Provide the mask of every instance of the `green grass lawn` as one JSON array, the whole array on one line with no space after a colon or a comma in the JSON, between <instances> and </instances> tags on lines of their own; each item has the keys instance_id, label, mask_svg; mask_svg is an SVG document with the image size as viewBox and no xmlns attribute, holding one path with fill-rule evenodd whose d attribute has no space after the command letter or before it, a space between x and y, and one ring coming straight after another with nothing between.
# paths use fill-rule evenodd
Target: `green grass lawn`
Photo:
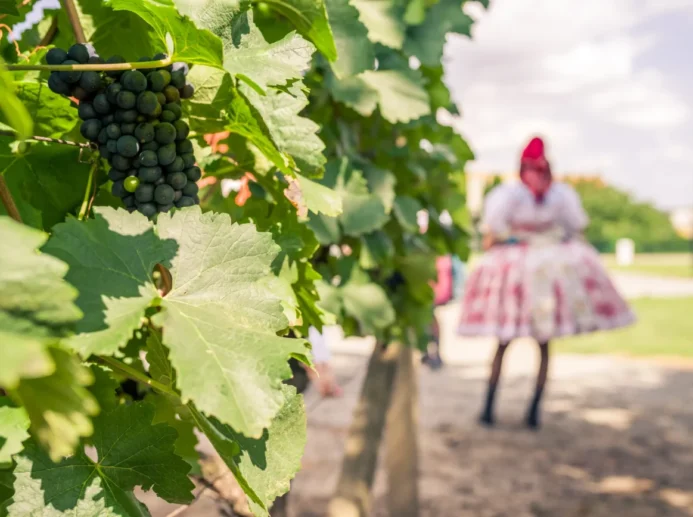
<instances>
[{"instance_id":1,"label":"green grass lawn","mask_svg":"<svg viewBox=\"0 0 693 517\"><path fill-rule=\"evenodd\" d=\"M679 253L663 254L654 253L652 254L635 254L634 263L630 266L618 266L616 262L615 255L609 254L602 255L605 263L611 270L658 276L676 277L685 278L693 278L693 256L688 253Z\"/></svg>"},{"instance_id":2,"label":"green grass lawn","mask_svg":"<svg viewBox=\"0 0 693 517\"><path fill-rule=\"evenodd\" d=\"M637 356L676 356L693 358L693 298L650 298L635 300L631 303L639 320L632 326L624 329L562 339L555 342L555 350L561 353L589 353L622 354Z\"/></svg>"}]
</instances>

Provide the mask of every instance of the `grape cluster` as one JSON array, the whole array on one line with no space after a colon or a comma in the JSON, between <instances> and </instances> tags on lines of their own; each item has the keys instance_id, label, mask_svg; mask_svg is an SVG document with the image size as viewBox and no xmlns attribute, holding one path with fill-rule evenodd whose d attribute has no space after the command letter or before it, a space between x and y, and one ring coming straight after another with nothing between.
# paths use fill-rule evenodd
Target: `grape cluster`
<instances>
[{"instance_id":1,"label":"grape cluster","mask_svg":"<svg viewBox=\"0 0 693 517\"><path fill-rule=\"evenodd\" d=\"M151 218L158 212L166 212L175 206L179 208L199 204L197 181L201 178L201 171L196 165L192 142L188 138L189 126L181 117L181 100L192 96L195 88L185 80L189 69L185 63L175 63L163 68L120 71L53 71L47 83L52 91L79 100L78 113L82 122L80 130L83 137L98 145L100 154L112 166L107 175L113 182L112 193L121 199L129 211L137 211ZM55 47L45 55L48 65L71 64L103 64L103 60L87 45L75 44L67 52ZM164 60L167 55L157 54L152 58L144 57L140 61ZM124 58L114 55L105 63L124 63Z\"/></svg>"}]
</instances>

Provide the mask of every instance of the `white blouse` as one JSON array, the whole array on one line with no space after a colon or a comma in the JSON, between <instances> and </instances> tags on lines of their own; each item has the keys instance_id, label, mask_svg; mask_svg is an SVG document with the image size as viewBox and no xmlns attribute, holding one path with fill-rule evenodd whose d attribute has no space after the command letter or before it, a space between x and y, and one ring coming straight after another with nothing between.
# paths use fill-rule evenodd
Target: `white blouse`
<instances>
[{"instance_id":1,"label":"white blouse","mask_svg":"<svg viewBox=\"0 0 693 517\"><path fill-rule=\"evenodd\" d=\"M482 220L482 231L503 238L560 232L561 236L572 235L583 230L588 225L588 219L577 192L568 184L554 182L548 190L542 203L537 203L531 191L521 182L500 184L490 191L485 199Z\"/></svg>"}]
</instances>

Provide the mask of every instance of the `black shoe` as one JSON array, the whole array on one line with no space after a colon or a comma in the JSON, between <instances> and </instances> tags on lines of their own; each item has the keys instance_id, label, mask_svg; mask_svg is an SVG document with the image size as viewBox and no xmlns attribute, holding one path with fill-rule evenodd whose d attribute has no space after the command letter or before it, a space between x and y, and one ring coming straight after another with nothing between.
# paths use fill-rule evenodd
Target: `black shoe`
<instances>
[{"instance_id":1,"label":"black shoe","mask_svg":"<svg viewBox=\"0 0 693 517\"><path fill-rule=\"evenodd\" d=\"M426 365L433 370L437 370L442 368L443 364L442 360L439 355L435 354L424 354L422 357L422 363Z\"/></svg>"},{"instance_id":2,"label":"black shoe","mask_svg":"<svg viewBox=\"0 0 693 517\"><path fill-rule=\"evenodd\" d=\"M535 412L530 412L527 417L526 420L526 424L529 429L535 431L539 430L541 426L538 414Z\"/></svg>"},{"instance_id":3,"label":"black shoe","mask_svg":"<svg viewBox=\"0 0 693 517\"><path fill-rule=\"evenodd\" d=\"M495 425L495 419L491 413L484 411L480 416L478 420L479 424L486 427L494 427Z\"/></svg>"}]
</instances>

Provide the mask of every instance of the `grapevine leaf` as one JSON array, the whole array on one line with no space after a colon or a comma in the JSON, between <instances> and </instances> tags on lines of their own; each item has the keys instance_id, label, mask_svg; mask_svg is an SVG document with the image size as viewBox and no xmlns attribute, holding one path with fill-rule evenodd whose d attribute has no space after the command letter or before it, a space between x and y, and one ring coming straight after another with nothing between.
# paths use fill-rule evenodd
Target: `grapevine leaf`
<instances>
[{"instance_id":1,"label":"grapevine leaf","mask_svg":"<svg viewBox=\"0 0 693 517\"><path fill-rule=\"evenodd\" d=\"M108 370L98 365L91 365L90 368L94 380L93 384L89 387L89 391L96 400L99 406L101 411L109 411L115 408L117 404L116 391L119 385L116 381L110 374Z\"/></svg>"},{"instance_id":2,"label":"grapevine leaf","mask_svg":"<svg viewBox=\"0 0 693 517\"><path fill-rule=\"evenodd\" d=\"M79 163L79 149L71 146L62 146L40 142L27 143L27 149L21 154L14 153L9 144L9 138L0 137L0 172L4 177L13 196L23 219L48 230L61 221L81 203L89 173L89 164Z\"/></svg>"},{"instance_id":3,"label":"grapevine leaf","mask_svg":"<svg viewBox=\"0 0 693 517\"><path fill-rule=\"evenodd\" d=\"M345 235L358 236L379 229L389 220L389 215L383 202L379 196L371 194L368 188L367 182L360 171L353 171L344 187L343 212L340 219Z\"/></svg>"},{"instance_id":4,"label":"grapevine leaf","mask_svg":"<svg viewBox=\"0 0 693 517\"><path fill-rule=\"evenodd\" d=\"M299 32L311 40L320 51L328 60L333 61L338 57L332 32L323 0L268 0L267 4L285 17L296 27Z\"/></svg>"},{"instance_id":5,"label":"grapevine leaf","mask_svg":"<svg viewBox=\"0 0 693 517\"><path fill-rule=\"evenodd\" d=\"M257 232L252 225L231 224L227 214L202 213L198 206L169 215L160 215L157 225L161 239L173 239L180 245L178 253L171 261L172 289L163 300L161 313L154 317L155 323L163 328L164 344L170 349L170 359L177 372L177 386L185 400L193 399L200 410L212 415L247 436L260 436L284 403L281 391L282 380L292 375L286 359L291 355L306 360L306 343L301 340L278 337L276 333L287 326L280 299L270 289L270 267L279 250L269 234Z\"/></svg>"},{"instance_id":6,"label":"grapevine leaf","mask_svg":"<svg viewBox=\"0 0 693 517\"><path fill-rule=\"evenodd\" d=\"M11 504L14 491L13 489L14 477L11 470L7 469L0 470L0 517L7 517L7 507Z\"/></svg>"},{"instance_id":7,"label":"grapevine leaf","mask_svg":"<svg viewBox=\"0 0 693 517\"><path fill-rule=\"evenodd\" d=\"M10 403L9 399L5 397L0 397L0 467L5 466L12 462L12 456L20 452L23 447L22 442L29 438L28 430L30 422L25 410L20 407L13 407Z\"/></svg>"},{"instance_id":8,"label":"grapevine leaf","mask_svg":"<svg viewBox=\"0 0 693 517\"><path fill-rule=\"evenodd\" d=\"M4 114L4 119L10 127L14 129L20 139L25 139L32 135L33 127L32 119L26 108L16 95L12 75L5 70L4 63L0 57L0 97L2 101L0 104L0 113Z\"/></svg>"},{"instance_id":9,"label":"grapevine leaf","mask_svg":"<svg viewBox=\"0 0 693 517\"><path fill-rule=\"evenodd\" d=\"M394 174L387 170L368 164L363 167L363 173L368 183L369 191L379 197L385 206L385 210L389 213L392 209L395 198L395 192L396 178Z\"/></svg>"},{"instance_id":10,"label":"grapevine leaf","mask_svg":"<svg viewBox=\"0 0 693 517\"><path fill-rule=\"evenodd\" d=\"M296 176L302 193L303 199L308 210L316 214L321 213L333 217L338 216L342 211L342 200L338 193L331 189L298 174Z\"/></svg>"},{"instance_id":11,"label":"grapevine leaf","mask_svg":"<svg viewBox=\"0 0 693 517\"><path fill-rule=\"evenodd\" d=\"M5 14L10 15L19 16L19 12L17 8L17 4L16 0L0 0L0 14Z\"/></svg>"},{"instance_id":12,"label":"grapevine leaf","mask_svg":"<svg viewBox=\"0 0 693 517\"><path fill-rule=\"evenodd\" d=\"M406 28L403 17L403 9L398 3L393 0L351 0L351 4L359 11L361 22L367 27L370 40L375 43L381 43L391 48L400 49L404 41Z\"/></svg>"},{"instance_id":13,"label":"grapevine leaf","mask_svg":"<svg viewBox=\"0 0 693 517\"><path fill-rule=\"evenodd\" d=\"M361 267L368 270L377 268L387 264L394 254L395 250L392 240L384 231L378 231L373 233L362 236L361 239L362 246L359 261Z\"/></svg>"},{"instance_id":14,"label":"grapevine leaf","mask_svg":"<svg viewBox=\"0 0 693 517\"><path fill-rule=\"evenodd\" d=\"M221 457L230 469L248 496L250 507L256 517L269 515L267 510L275 499L288 491L290 481L300 469L301 459L306 442L306 416L302 397L291 388L284 385L283 392L285 399L282 408L269 426L258 439L244 437L229 426L222 424L214 418L208 418L198 411L192 412L198 426L208 437Z\"/></svg>"},{"instance_id":15,"label":"grapevine leaf","mask_svg":"<svg viewBox=\"0 0 693 517\"><path fill-rule=\"evenodd\" d=\"M372 44L368 37L368 30L359 19L359 12L350 4L349 0L326 0L326 5L337 51L337 60L332 63L332 68L337 77L341 78L354 75L373 68L375 61L375 52Z\"/></svg>"},{"instance_id":16,"label":"grapevine leaf","mask_svg":"<svg viewBox=\"0 0 693 517\"><path fill-rule=\"evenodd\" d=\"M334 78L328 84L335 99L349 106L363 116L370 116L378 103L384 118L392 123L412 121L430 112L429 99L426 91L423 86L420 72L413 70L381 70L379 71L367 71L359 75L340 81Z\"/></svg>"},{"instance_id":17,"label":"grapevine leaf","mask_svg":"<svg viewBox=\"0 0 693 517\"><path fill-rule=\"evenodd\" d=\"M298 114L307 106L308 101L301 82L295 82L289 87L282 90L271 89L263 96L247 85L240 85L240 90L263 120L274 142L280 150L292 157L299 171L308 176L321 176L326 160L323 154L325 145L317 135L319 128L318 124L307 118L302 117Z\"/></svg>"},{"instance_id":18,"label":"grapevine leaf","mask_svg":"<svg viewBox=\"0 0 693 517\"><path fill-rule=\"evenodd\" d=\"M376 332L377 330L384 329L395 322L395 312L387 295L383 289L378 285L374 283L358 283L351 281L342 288L342 294L345 311L361 323L364 333Z\"/></svg>"},{"instance_id":19,"label":"grapevine leaf","mask_svg":"<svg viewBox=\"0 0 693 517\"><path fill-rule=\"evenodd\" d=\"M43 377L22 379L15 393L27 412L31 421L32 434L48 449L48 453L53 461L57 461L62 457L72 454L81 437L91 435L93 430L91 417L99 411L97 403L86 387L94 381L90 370L82 366L77 357L61 349L51 348L50 351L56 370L50 375Z\"/></svg>"},{"instance_id":20,"label":"grapevine leaf","mask_svg":"<svg viewBox=\"0 0 693 517\"><path fill-rule=\"evenodd\" d=\"M426 0L413 0L409 2L405 12L404 20L407 25L417 25L421 24L424 20L426 15Z\"/></svg>"},{"instance_id":21,"label":"grapevine leaf","mask_svg":"<svg viewBox=\"0 0 693 517\"><path fill-rule=\"evenodd\" d=\"M223 49L221 40L209 31L205 29L198 29L190 19L179 14L175 7L163 3L145 2L138 0L112 0L109 5L116 11L124 10L136 13L153 28L159 39L159 44L161 49L167 48L167 38L173 38L173 46L172 59L196 64L200 64L219 68L223 68Z\"/></svg>"},{"instance_id":22,"label":"grapevine leaf","mask_svg":"<svg viewBox=\"0 0 693 517\"><path fill-rule=\"evenodd\" d=\"M24 451L16 457L14 502L9 506L9 517L30 515L84 517L137 517L149 515L145 507L135 499L132 491L138 485L144 490L153 489L158 496L172 503L186 504L192 500L192 483L187 476L190 466L174 453L176 430L165 424L151 425L156 410L151 404L139 402L128 406L122 405L94 419L95 431L93 440L99 460L94 461L81 451L55 465L32 441L27 442Z\"/></svg>"},{"instance_id":23,"label":"grapevine leaf","mask_svg":"<svg viewBox=\"0 0 693 517\"><path fill-rule=\"evenodd\" d=\"M34 122L33 134L53 138L59 138L70 132L79 121L77 111L68 99L51 91L45 83L33 81L22 81L16 83L16 92L19 99L23 102Z\"/></svg>"},{"instance_id":24,"label":"grapevine leaf","mask_svg":"<svg viewBox=\"0 0 693 517\"><path fill-rule=\"evenodd\" d=\"M410 233L417 233L419 229L417 218L417 213L423 208L421 204L417 199L407 196L397 196L394 205L394 213L398 221L404 230Z\"/></svg>"},{"instance_id":25,"label":"grapevine leaf","mask_svg":"<svg viewBox=\"0 0 693 517\"><path fill-rule=\"evenodd\" d=\"M145 310L159 295L151 279L153 270L156 264L166 265L176 253L177 245L173 240L162 240L157 237L150 222L141 214L130 214L126 211L103 207L95 210L95 218L84 221L70 220L55 227L53 235L44 248L46 252L64 260L71 267L66 277L80 292L77 303L86 316L76 326L77 334L69 339L68 343L85 357L94 354L114 355L119 348L126 345L134 329L139 327Z\"/></svg>"},{"instance_id":26,"label":"grapevine leaf","mask_svg":"<svg viewBox=\"0 0 693 517\"><path fill-rule=\"evenodd\" d=\"M319 243L324 246L339 242L341 234L338 218L330 217L320 214L309 213L309 218L308 225L315 235Z\"/></svg>"},{"instance_id":27,"label":"grapevine leaf","mask_svg":"<svg viewBox=\"0 0 693 517\"><path fill-rule=\"evenodd\" d=\"M407 54L415 56L426 66L439 66L443 55L443 49L447 34L453 32L470 36L473 19L463 12L461 0L440 0L429 8L422 23L416 26L409 28L403 49Z\"/></svg>"},{"instance_id":28,"label":"grapevine leaf","mask_svg":"<svg viewBox=\"0 0 693 517\"><path fill-rule=\"evenodd\" d=\"M45 349L45 345L52 343L67 335L70 328L83 315L72 301L78 296L76 290L62 279L67 271L67 265L51 256L38 253L37 249L45 242L47 236L43 233L22 225L6 217L0 217L0 240L4 249L0 256L0 342L0 385L13 389L21 377L38 377L50 374L54 369L53 361Z\"/></svg>"}]
</instances>

